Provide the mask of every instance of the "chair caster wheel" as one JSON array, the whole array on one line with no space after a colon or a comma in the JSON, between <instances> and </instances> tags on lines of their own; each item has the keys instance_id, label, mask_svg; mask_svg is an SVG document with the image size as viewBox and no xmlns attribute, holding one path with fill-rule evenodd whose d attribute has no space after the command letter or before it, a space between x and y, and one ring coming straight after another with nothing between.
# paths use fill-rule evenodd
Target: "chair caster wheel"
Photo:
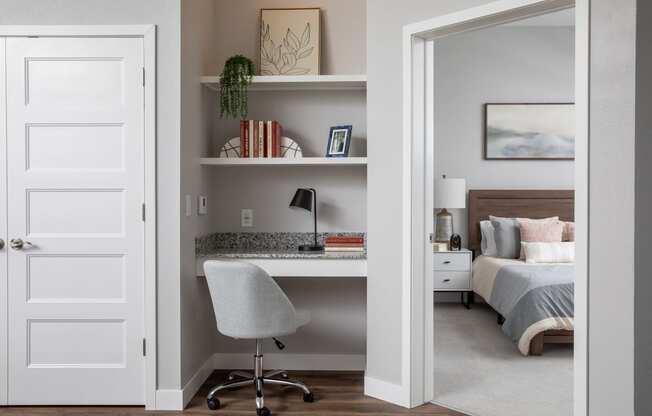
<instances>
[{"instance_id":1,"label":"chair caster wheel","mask_svg":"<svg viewBox=\"0 0 652 416\"><path fill-rule=\"evenodd\" d=\"M207 405L210 410L216 410L220 408L220 401L216 398L209 398L211 399L207 399Z\"/></svg>"},{"instance_id":2,"label":"chair caster wheel","mask_svg":"<svg viewBox=\"0 0 652 416\"><path fill-rule=\"evenodd\" d=\"M303 401L309 403L315 402L314 401L314 396L312 392L310 393L304 393L303 396Z\"/></svg>"},{"instance_id":3,"label":"chair caster wheel","mask_svg":"<svg viewBox=\"0 0 652 416\"><path fill-rule=\"evenodd\" d=\"M256 415L259 416L271 416L271 413L269 409L265 407L258 409L256 409Z\"/></svg>"}]
</instances>

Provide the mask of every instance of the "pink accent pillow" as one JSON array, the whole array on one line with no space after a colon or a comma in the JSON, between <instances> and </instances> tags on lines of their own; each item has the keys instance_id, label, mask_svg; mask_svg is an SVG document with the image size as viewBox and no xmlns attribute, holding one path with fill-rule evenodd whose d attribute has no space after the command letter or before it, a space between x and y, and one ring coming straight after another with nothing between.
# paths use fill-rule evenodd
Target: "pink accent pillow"
<instances>
[{"instance_id":1,"label":"pink accent pillow","mask_svg":"<svg viewBox=\"0 0 652 416\"><path fill-rule=\"evenodd\" d=\"M518 219L521 235L521 241L526 242L561 242L564 229L564 223L560 221L531 221Z\"/></svg>"},{"instance_id":2,"label":"pink accent pillow","mask_svg":"<svg viewBox=\"0 0 652 416\"><path fill-rule=\"evenodd\" d=\"M561 242L564 228L564 223L556 218L555 219L537 220L525 219L519 218L517 220L519 224L521 237L521 242ZM525 258L523 249L521 246L521 259Z\"/></svg>"},{"instance_id":3,"label":"pink accent pillow","mask_svg":"<svg viewBox=\"0 0 652 416\"><path fill-rule=\"evenodd\" d=\"M575 241L575 223L573 222L564 222L563 221L564 227L562 235L562 241L567 242L571 242Z\"/></svg>"}]
</instances>

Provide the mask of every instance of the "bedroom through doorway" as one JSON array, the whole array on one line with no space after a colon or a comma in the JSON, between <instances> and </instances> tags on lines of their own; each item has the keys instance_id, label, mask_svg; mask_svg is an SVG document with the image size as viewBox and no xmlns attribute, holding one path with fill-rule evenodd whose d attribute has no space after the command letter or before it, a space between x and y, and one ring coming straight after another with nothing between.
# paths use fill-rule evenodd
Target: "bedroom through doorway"
<instances>
[{"instance_id":1,"label":"bedroom through doorway","mask_svg":"<svg viewBox=\"0 0 652 416\"><path fill-rule=\"evenodd\" d=\"M432 271L433 280L434 350L434 403L474 416L573 415L575 241L575 9L570 8L525 19L444 37L434 42L434 78L429 85L434 89L432 136L434 197Z\"/></svg>"}]
</instances>

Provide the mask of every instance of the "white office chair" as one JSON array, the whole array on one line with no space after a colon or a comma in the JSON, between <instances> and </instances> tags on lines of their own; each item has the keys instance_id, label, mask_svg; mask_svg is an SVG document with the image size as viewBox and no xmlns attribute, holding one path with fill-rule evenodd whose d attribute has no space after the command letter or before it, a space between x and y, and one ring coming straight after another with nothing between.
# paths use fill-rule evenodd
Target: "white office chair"
<instances>
[{"instance_id":1,"label":"white office chair","mask_svg":"<svg viewBox=\"0 0 652 416\"><path fill-rule=\"evenodd\" d=\"M285 347L275 337L293 334L299 327L308 323L311 317L306 313L297 313L294 307L277 283L260 267L246 263L218 261L207 261L203 264L215 313L218 331L224 335L240 339L256 339L256 352L254 356L254 374L236 371L229 374L228 381L212 389L207 396L208 407L213 410L219 409L220 403L215 395L218 391L252 385L256 387L256 412L258 416L268 416L272 414L264 405L263 387L265 383L298 388L303 391L303 401L312 403L314 399L312 392L302 382L289 380L285 371L277 370L263 374L262 339L273 338L280 350Z\"/></svg>"}]
</instances>

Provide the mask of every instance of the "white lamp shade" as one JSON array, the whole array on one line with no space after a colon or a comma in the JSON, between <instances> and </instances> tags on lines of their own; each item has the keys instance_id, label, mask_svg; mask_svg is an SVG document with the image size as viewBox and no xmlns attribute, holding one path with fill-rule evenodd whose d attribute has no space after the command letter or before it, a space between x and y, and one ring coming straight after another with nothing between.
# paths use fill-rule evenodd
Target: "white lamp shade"
<instances>
[{"instance_id":1,"label":"white lamp shade","mask_svg":"<svg viewBox=\"0 0 652 416\"><path fill-rule=\"evenodd\" d=\"M440 178L435 181L435 208L466 208L466 184L465 179L455 178Z\"/></svg>"}]
</instances>

